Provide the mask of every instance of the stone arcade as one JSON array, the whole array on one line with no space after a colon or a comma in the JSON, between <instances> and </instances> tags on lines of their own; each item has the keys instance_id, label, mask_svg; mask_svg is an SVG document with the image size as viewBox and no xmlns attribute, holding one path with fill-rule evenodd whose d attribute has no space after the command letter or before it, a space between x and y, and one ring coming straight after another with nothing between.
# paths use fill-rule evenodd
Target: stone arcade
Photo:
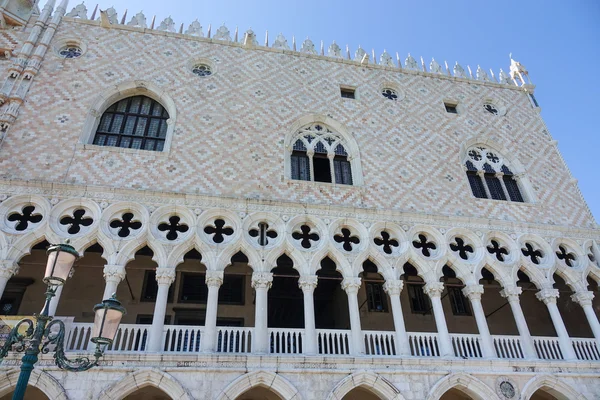
<instances>
[{"instance_id":1,"label":"stone arcade","mask_svg":"<svg viewBox=\"0 0 600 400\"><path fill-rule=\"evenodd\" d=\"M68 326L67 350L71 355L88 353L94 305L115 292L129 311L100 366L83 373L64 372L54 366L50 355L43 356L30 379L30 399L280 399L349 400L356 399L591 400L600 398L599 231L592 216L542 120L528 71L513 59L507 73L414 58L347 48L277 35L260 43L254 31L204 28L198 20L186 27L172 21L95 9L48 1L41 11L32 0L0 1L0 78L0 287L2 320L10 322L39 311L43 298L43 268L46 246L69 239L81 255L68 282L51 304L51 312ZM17 379L20 354L14 353L0 363L0 399L9 399Z\"/></svg>"}]
</instances>

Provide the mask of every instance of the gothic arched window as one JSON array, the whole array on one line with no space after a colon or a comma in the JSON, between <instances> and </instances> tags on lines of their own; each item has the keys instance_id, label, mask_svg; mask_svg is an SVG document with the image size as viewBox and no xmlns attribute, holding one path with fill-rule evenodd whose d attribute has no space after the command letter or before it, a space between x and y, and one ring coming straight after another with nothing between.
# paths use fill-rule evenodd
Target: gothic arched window
<instances>
[{"instance_id":1,"label":"gothic arched window","mask_svg":"<svg viewBox=\"0 0 600 400\"><path fill-rule=\"evenodd\" d=\"M341 135L335 132L323 123L313 123L302 128L294 135L292 149L290 157L291 171L291 179L352 185L353 183L351 162L347 151L348 147Z\"/></svg>"},{"instance_id":2,"label":"gothic arched window","mask_svg":"<svg viewBox=\"0 0 600 400\"><path fill-rule=\"evenodd\" d=\"M473 195L478 198L489 198L499 200L508 200L516 202L524 202L517 178L510 168L508 161L495 151L481 146L473 146L467 151L465 163L467 176Z\"/></svg>"},{"instance_id":3,"label":"gothic arched window","mask_svg":"<svg viewBox=\"0 0 600 400\"><path fill-rule=\"evenodd\" d=\"M163 106L156 101L146 96L139 95L125 98L113 104L103 113L94 137L93 144L104 146L149 150L154 151L163 151L167 132L167 122L169 115Z\"/></svg>"}]
</instances>

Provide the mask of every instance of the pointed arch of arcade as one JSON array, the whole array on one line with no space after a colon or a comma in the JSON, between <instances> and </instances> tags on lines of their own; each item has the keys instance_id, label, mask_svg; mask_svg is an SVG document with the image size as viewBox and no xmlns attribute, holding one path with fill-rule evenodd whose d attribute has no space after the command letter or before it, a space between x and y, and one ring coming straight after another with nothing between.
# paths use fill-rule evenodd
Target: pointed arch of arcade
<instances>
[{"instance_id":1,"label":"pointed arch of arcade","mask_svg":"<svg viewBox=\"0 0 600 400\"><path fill-rule=\"evenodd\" d=\"M451 389L456 388L478 400L500 400L495 391L478 379L465 373L454 373L441 378L432 388L426 400L439 400L441 396Z\"/></svg>"},{"instance_id":2,"label":"pointed arch of arcade","mask_svg":"<svg viewBox=\"0 0 600 400\"><path fill-rule=\"evenodd\" d=\"M49 399L64 400L68 400L65 390L62 386L56 379L46 372L35 369L32 372L28 385L36 388L43 392ZM20 372L20 369L13 369L8 371L4 371L0 376L0 397L1 397L11 392L16 386Z\"/></svg>"},{"instance_id":3,"label":"pointed arch of arcade","mask_svg":"<svg viewBox=\"0 0 600 400\"><path fill-rule=\"evenodd\" d=\"M161 390L173 399L186 400L192 400L193 398L181 384L181 383L168 373L154 369L142 369L127 375L122 379L114 383L99 395L98 400L113 400L122 399L139 389L148 386L152 386Z\"/></svg>"},{"instance_id":4,"label":"pointed arch of arcade","mask_svg":"<svg viewBox=\"0 0 600 400\"><path fill-rule=\"evenodd\" d=\"M270 390L284 399L289 400L302 400L302 397L296 388L286 379L276 373L264 371L255 371L243 375L239 377L232 382L218 395L217 400L234 400L239 396L255 387L262 387Z\"/></svg>"},{"instance_id":5,"label":"pointed arch of arcade","mask_svg":"<svg viewBox=\"0 0 600 400\"><path fill-rule=\"evenodd\" d=\"M522 390L521 396L520 400L529 400L537 390L542 389L547 391L559 400L588 400L583 394L579 393L569 385L550 375L541 375L533 378L526 383Z\"/></svg>"},{"instance_id":6,"label":"pointed arch of arcade","mask_svg":"<svg viewBox=\"0 0 600 400\"><path fill-rule=\"evenodd\" d=\"M371 391L383 399L388 400L403 400L405 399L397 388L385 378L373 372L358 372L344 378L343 380L339 382L329 395L326 400L340 400L347 394L354 389L359 387L367 389Z\"/></svg>"}]
</instances>

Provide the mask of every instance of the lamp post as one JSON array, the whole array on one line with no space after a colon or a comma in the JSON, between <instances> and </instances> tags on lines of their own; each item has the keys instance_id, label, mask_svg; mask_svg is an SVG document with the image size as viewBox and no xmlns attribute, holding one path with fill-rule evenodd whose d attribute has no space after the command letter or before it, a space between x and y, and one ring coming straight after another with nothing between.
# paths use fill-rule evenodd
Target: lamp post
<instances>
[{"instance_id":1,"label":"lamp post","mask_svg":"<svg viewBox=\"0 0 600 400\"><path fill-rule=\"evenodd\" d=\"M74 263L79 256L76 250L68 244L51 245L47 250L48 258L43 282L47 284L46 298L43 310L39 315L34 314L33 319L28 318L20 320L11 331L5 343L0 349L0 363L14 346L16 351L23 352L21 370L12 400L23 400L31 373L38 359L39 352L46 354L50 352L51 346L55 346L54 353L54 360L57 366L62 369L76 372L85 371L97 365L99 358L103 356L105 348L113 341L122 317L126 312L114 295L110 299L106 299L94 307L95 317L91 341L97 345L91 361L89 357L79 357L70 361L66 356L64 349L64 340L66 332L64 324L61 320L55 320L49 314L50 303L58 288L64 284L69 276Z\"/></svg>"}]
</instances>

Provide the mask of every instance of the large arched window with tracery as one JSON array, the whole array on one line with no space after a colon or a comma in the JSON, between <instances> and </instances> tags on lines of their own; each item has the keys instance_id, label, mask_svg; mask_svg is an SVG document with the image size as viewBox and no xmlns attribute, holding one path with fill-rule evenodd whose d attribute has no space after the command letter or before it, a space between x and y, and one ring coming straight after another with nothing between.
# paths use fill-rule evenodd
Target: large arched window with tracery
<instances>
[{"instance_id":1,"label":"large arched window with tracery","mask_svg":"<svg viewBox=\"0 0 600 400\"><path fill-rule=\"evenodd\" d=\"M290 156L291 174L291 179L300 180L352 185L353 183L351 161L344 138L326 125L321 123L314 123L300 128L292 140L292 151Z\"/></svg>"},{"instance_id":2,"label":"large arched window with tracery","mask_svg":"<svg viewBox=\"0 0 600 400\"><path fill-rule=\"evenodd\" d=\"M146 96L140 95L122 99L112 105L103 113L94 137L93 144L104 146L149 150L154 151L162 151L164 147L167 133L167 122L169 115L163 106L156 101Z\"/></svg>"},{"instance_id":3,"label":"large arched window with tracery","mask_svg":"<svg viewBox=\"0 0 600 400\"><path fill-rule=\"evenodd\" d=\"M466 172L472 192L475 197L518 202L523 202L525 201L520 188L518 178L514 173L509 163L502 155L491 149L480 145L476 145L467 150L465 162Z\"/></svg>"}]
</instances>

